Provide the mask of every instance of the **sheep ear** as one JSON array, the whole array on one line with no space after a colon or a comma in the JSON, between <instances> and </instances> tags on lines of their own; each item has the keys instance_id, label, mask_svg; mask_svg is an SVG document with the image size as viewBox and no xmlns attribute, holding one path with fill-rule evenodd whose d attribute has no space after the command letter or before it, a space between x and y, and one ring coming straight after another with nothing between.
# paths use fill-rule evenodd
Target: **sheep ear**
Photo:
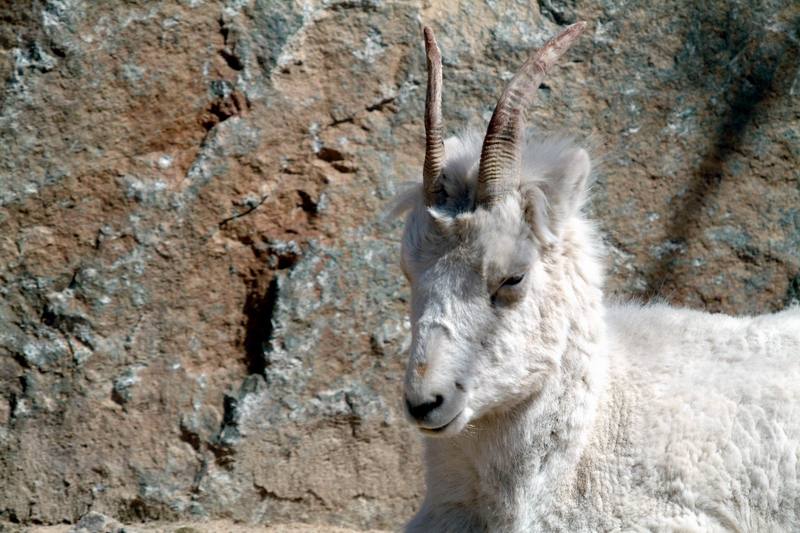
<instances>
[{"instance_id":1,"label":"sheep ear","mask_svg":"<svg viewBox=\"0 0 800 533\"><path fill-rule=\"evenodd\" d=\"M555 165L550 168L544 181L540 185L541 189L534 187L525 192L527 204L526 209L526 218L539 239L546 243L550 243L560 238L566 222L577 213L585 202L587 190L587 183L592 168L588 153L583 148L576 148L567 151L559 157Z\"/></svg>"}]
</instances>

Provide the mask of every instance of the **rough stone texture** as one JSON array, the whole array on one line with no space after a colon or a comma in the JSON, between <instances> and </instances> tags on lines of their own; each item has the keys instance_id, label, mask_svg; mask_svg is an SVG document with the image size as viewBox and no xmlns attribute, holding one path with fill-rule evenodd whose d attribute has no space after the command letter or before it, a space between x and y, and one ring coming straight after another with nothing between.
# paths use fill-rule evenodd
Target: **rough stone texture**
<instances>
[{"instance_id":1,"label":"rough stone texture","mask_svg":"<svg viewBox=\"0 0 800 533\"><path fill-rule=\"evenodd\" d=\"M407 291L397 266L398 222L381 218L398 187L420 177L425 76L419 23L434 25L444 54L444 114L449 130L485 125L501 87L531 48L574 19L590 20L590 30L540 90L531 120L545 130L570 132L592 147L601 164L590 209L608 234L609 291L628 297L660 296L676 304L737 313L772 311L800 300L800 7L790 0L696 3L541 0L537 2L387 2L379 0L276 0L91 2L84 0L0 1L0 421L0 522L23 524L75 523L92 510L124 522L229 518L253 524L301 521L359 527L395 527L412 513L422 492L418 442L399 411L404 349L408 346Z\"/></svg>"},{"instance_id":2,"label":"rough stone texture","mask_svg":"<svg viewBox=\"0 0 800 533\"><path fill-rule=\"evenodd\" d=\"M146 524L122 525L99 513L91 512L83 517L74 527L67 525L35 526L31 527L13 526L7 526L9 532L24 531L28 533L356 533L356 531L365 531L365 533L388 533L383 530L357 530L321 524L283 523L271 526L248 525L225 520L212 520L200 522L151 522ZM0 531L7 532L1 526Z\"/></svg>"}]
</instances>

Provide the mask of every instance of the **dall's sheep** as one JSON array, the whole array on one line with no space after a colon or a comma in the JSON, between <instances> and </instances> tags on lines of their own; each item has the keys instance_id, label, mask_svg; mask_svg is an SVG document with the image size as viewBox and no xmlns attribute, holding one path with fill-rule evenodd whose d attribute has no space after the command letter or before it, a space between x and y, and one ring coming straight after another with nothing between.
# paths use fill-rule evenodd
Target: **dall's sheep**
<instances>
[{"instance_id":1,"label":"dall's sheep","mask_svg":"<svg viewBox=\"0 0 800 533\"><path fill-rule=\"evenodd\" d=\"M411 285L412 342L404 390L407 415L424 435L427 493L421 508L407 526L407 531L759 531L800 531L800 312L797 308L766 316L734 317L655 305L613 305L603 300L600 237L581 212L592 164L585 150L565 142L538 142L526 138L525 112L545 73L586 27L578 22L534 52L503 91L483 139L470 135L444 140L441 113L442 59L431 29L424 30L429 75L425 116L426 146L422 186L401 202L408 211L401 252L402 268Z\"/></svg>"}]
</instances>

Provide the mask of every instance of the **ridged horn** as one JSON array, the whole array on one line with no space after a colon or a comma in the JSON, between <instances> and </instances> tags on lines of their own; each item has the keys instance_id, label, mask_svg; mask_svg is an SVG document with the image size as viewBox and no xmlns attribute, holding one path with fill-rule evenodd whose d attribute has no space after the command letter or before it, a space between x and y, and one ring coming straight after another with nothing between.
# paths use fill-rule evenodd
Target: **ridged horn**
<instances>
[{"instance_id":1,"label":"ridged horn","mask_svg":"<svg viewBox=\"0 0 800 533\"><path fill-rule=\"evenodd\" d=\"M570 26L558 35L545 43L543 47L533 51L527 60L509 83L501 95L493 114L483 143L480 161L476 200L477 205L489 207L518 186L523 136L526 112L532 101L546 73L557 60L564 54L586 27L586 22L579 22Z\"/></svg>"},{"instance_id":2,"label":"ridged horn","mask_svg":"<svg viewBox=\"0 0 800 533\"><path fill-rule=\"evenodd\" d=\"M440 178L444 163L444 149L441 105L442 93L442 66L441 55L433 31L428 26L423 29L426 49L428 75L425 114L426 149L423 173L423 184L426 206L433 206L442 189Z\"/></svg>"}]
</instances>

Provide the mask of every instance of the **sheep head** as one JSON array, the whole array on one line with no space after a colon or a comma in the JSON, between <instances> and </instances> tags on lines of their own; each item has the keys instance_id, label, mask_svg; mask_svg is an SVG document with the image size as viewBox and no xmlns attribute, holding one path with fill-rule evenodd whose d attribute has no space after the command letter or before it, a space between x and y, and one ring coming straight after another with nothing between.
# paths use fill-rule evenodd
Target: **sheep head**
<instances>
[{"instance_id":1,"label":"sheep head","mask_svg":"<svg viewBox=\"0 0 800 533\"><path fill-rule=\"evenodd\" d=\"M533 52L502 93L484 138L443 138L441 105L442 83L441 56L432 30L424 28L428 75L425 121L426 143L422 193L410 209L403 238L401 264L412 290L412 343L405 384L405 405L410 419L427 435L457 435L474 419L509 408L532 395L559 366L569 316L558 302L564 298L553 259L566 228L581 208L591 164L586 151L561 143L532 147L525 138L526 111L546 72L583 31L586 23L576 23Z\"/></svg>"}]
</instances>

